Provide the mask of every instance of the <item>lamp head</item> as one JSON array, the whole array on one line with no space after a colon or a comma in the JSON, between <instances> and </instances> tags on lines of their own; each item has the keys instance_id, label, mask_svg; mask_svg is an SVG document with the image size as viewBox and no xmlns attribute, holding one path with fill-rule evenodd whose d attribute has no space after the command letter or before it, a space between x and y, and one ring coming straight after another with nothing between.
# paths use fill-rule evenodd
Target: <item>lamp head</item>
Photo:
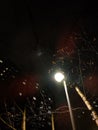
<instances>
[{"instance_id":1,"label":"lamp head","mask_svg":"<svg viewBox=\"0 0 98 130\"><path fill-rule=\"evenodd\" d=\"M61 82L64 78L64 74L60 72L57 72L54 76L54 77L57 82Z\"/></svg>"}]
</instances>

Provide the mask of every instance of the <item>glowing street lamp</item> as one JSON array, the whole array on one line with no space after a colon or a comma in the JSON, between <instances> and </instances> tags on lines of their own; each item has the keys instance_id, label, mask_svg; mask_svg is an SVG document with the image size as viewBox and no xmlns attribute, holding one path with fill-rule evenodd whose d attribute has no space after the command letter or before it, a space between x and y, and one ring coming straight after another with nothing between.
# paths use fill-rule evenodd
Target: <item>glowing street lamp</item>
<instances>
[{"instance_id":1,"label":"glowing street lamp","mask_svg":"<svg viewBox=\"0 0 98 130\"><path fill-rule=\"evenodd\" d=\"M56 73L54 77L56 78L54 79L58 82L61 82L64 78L64 77L63 73L59 72L57 73Z\"/></svg>"},{"instance_id":2,"label":"glowing street lamp","mask_svg":"<svg viewBox=\"0 0 98 130\"><path fill-rule=\"evenodd\" d=\"M54 76L55 80L58 82L62 82L63 81L64 88L67 100L69 110L71 121L72 126L72 130L76 130L75 126L74 119L72 111L69 97L66 84L65 77L63 73L59 72L57 72Z\"/></svg>"},{"instance_id":3,"label":"glowing street lamp","mask_svg":"<svg viewBox=\"0 0 98 130\"><path fill-rule=\"evenodd\" d=\"M56 81L59 82L63 81L63 83L64 87L67 100L69 110L70 114L71 121L73 130L76 130L74 120L72 111L70 102L68 93L66 84L64 74L60 72L59 72L54 75L56 76L54 76ZM82 99L89 111L90 110L91 111L91 115L97 126L98 126L98 116L96 112L93 107L92 107L90 103L85 96L76 85L75 89L78 94Z\"/></svg>"}]
</instances>

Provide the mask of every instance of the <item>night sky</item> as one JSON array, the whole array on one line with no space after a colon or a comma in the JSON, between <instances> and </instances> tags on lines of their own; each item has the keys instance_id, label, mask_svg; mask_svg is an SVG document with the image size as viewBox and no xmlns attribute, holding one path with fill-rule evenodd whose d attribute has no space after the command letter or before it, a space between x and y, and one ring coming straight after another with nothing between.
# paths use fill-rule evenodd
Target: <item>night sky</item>
<instances>
[{"instance_id":1,"label":"night sky","mask_svg":"<svg viewBox=\"0 0 98 130\"><path fill-rule=\"evenodd\" d=\"M59 84L54 81L53 75L57 70L64 71L67 78L66 81L71 102L73 112L75 120L76 128L78 130L86 129L91 130L97 130L98 128L93 120L92 121L91 112L87 108L79 96L76 92L74 88L77 85L90 102L94 109L98 113L98 49L97 45L98 39L98 10L95 3L77 2L57 2L51 3L50 1L44 2L34 2L31 0L26 0L8 1L6 0L1 3L0 1L0 68L0 129L11 130L2 120L2 119L14 127L18 130L20 130L22 115L18 108L22 110L27 109L27 130L31 130L32 129L36 130L47 129L51 130L51 112L55 113L54 114L55 130L60 130L58 129L66 130L64 129L71 130L71 125L67 103L62 83Z\"/></svg>"}]
</instances>

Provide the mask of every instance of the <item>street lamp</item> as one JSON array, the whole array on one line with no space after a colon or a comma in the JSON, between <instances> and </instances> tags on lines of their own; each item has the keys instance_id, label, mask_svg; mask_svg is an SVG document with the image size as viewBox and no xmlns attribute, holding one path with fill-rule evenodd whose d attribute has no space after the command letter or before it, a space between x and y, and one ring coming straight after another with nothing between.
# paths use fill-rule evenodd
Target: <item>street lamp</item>
<instances>
[{"instance_id":1,"label":"street lamp","mask_svg":"<svg viewBox=\"0 0 98 130\"><path fill-rule=\"evenodd\" d=\"M62 82L63 81L64 88L67 100L69 110L71 121L72 126L72 130L76 130L75 125L73 114L71 107L70 101L67 89L65 78L64 74L61 72L57 72L54 76L55 80L58 82Z\"/></svg>"},{"instance_id":2,"label":"street lamp","mask_svg":"<svg viewBox=\"0 0 98 130\"><path fill-rule=\"evenodd\" d=\"M71 121L73 130L76 130L74 120L72 111L70 102L68 93L65 79L64 74L60 72L59 72L54 75L56 76L54 76L56 81L59 82L63 81L63 83L64 87L67 100L69 110L70 114ZM90 110L91 111L91 115L97 126L98 126L98 116L96 112L93 107L92 107L90 103L85 96L76 85L75 89L78 94L82 99L89 111Z\"/></svg>"}]
</instances>

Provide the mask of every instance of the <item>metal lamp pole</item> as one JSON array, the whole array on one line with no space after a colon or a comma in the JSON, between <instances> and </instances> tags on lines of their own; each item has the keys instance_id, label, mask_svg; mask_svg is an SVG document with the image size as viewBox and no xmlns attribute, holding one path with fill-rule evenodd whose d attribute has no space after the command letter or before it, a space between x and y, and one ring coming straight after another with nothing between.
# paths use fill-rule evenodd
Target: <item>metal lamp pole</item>
<instances>
[{"instance_id":1,"label":"metal lamp pole","mask_svg":"<svg viewBox=\"0 0 98 130\"><path fill-rule=\"evenodd\" d=\"M75 125L73 114L71 107L70 101L67 89L66 83L64 79L65 78L63 74L59 72L55 74L55 79L58 83L59 82L63 81L64 88L67 100L69 110L71 122L72 126L72 130L76 130Z\"/></svg>"},{"instance_id":2,"label":"metal lamp pole","mask_svg":"<svg viewBox=\"0 0 98 130\"><path fill-rule=\"evenodd\" d=\"M67 100L69 110L70 116L72 127L73 130L76 130L75 125L73 114L71 107L70 101L67 88L65 80L63 81L64 87L64 88Z\"/></svg>"}]
</instances>

